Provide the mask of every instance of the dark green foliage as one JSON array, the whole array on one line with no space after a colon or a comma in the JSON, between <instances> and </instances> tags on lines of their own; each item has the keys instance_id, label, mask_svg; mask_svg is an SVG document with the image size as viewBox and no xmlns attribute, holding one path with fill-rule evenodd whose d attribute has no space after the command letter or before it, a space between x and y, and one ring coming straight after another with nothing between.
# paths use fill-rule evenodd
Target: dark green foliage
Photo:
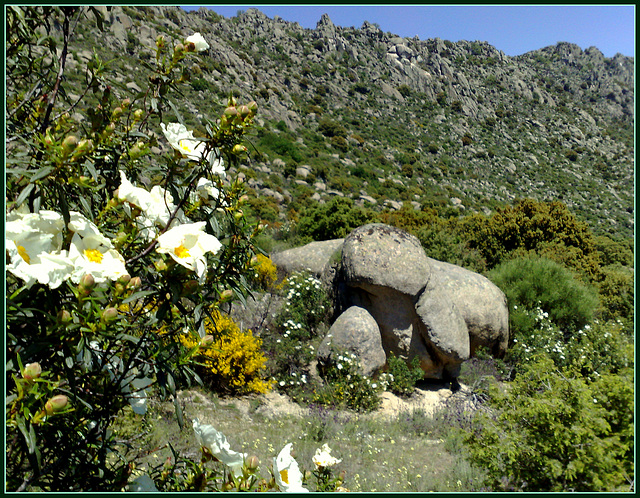
<instances>
[{"instance_id":1,"label":"dark green foliage","mask_svg":"<svg viewBox=\"0 0 640 498\"><path fill-rule=\"evenodd\" d=\"M487 473L486 484L494 491L607 491L620 490L625 483L625 473L629 467L629 421L630 383L621 379L615 381L624 383L616 389L610 403L616 407L612 418L608 401L597 398L604 390L597 383L590 385L582 378L574 376L570 372L557 370L550 359L542 358L526 366L506 391L495 386L490 389L489 406L492 410L479 413L477 429L468 432L465 441L471 451L471 462L482 467ZM622 429L612 427L613 420L622 422Z\"/></svg>"},{"instance_id":2,"label":"dark green foliage","mask_svg":"<svg viewBox=\"0 0 640 498\"><path fill-rule=\"evenodd\" d=\"M534 323L524 314L526 310L532 311L538 307L549 314L549 319L566 334L570 335L593 320L598 304L598 296L593 288L580 282L570 270L551 260L538 257L525 257L507 261L489 272L489 278L506 294L510 310L512 335L525 334L533 331Z\"/></svg>"},{"instance_id":3,"label":"dark green foliage","mask_svg":"<svg viewBox=\"0 0 640 498\"><path fill-rule=\"evenodd\" d=\"M325 204L321 204L308 208L301 216L299 221L298 228L300 235L309 237L315 240L327 240L346 237L352 230L371 221L373 217L372 213L363 208L354 205L353 201L349 198L337 197Z\"/></svg>"},{"instance_id":4,"label":"dark green foliage","mask_svg":"<svg viewBox=\"0 0 640 498\"><path fill-rule=\"evenodd\" d=\"M264 131L259 141L259 146L264 149L269 149L277 154L281 156L287 156L297 162L303 161L304 157L293 140L286 134L278 134L271 132Z\"/></svg>"},{"instance_id":5,"label":"dark green foliage","mask_svg":"<svg viewBox=\"0 0 640 498\"><path fill-rule=\"evenodd\" d=\"M563 252L574 247L573 255L576 259L573 263L575 269L591 277L597 273L599 266L594 237L587 224L578 220L562 202L539 202L529 199L519 201L514 205L499 209L490 217L479 215L473 215L465 218L461 224L464 236L472 248L478 249L491 269L505 259L513 251L520 249L527 251L542 248L546 244L560 244Z\"/></svg>"},{"instance_id":6,"label":"dark green foliage","mask_svg":"<svg viewBox=\"0 0 640 498\"><path fill-rule=\"evenodd\" d=\"M346 137L347 133L345 128L341 124L331 120L323 118L318 125L318 131L327 137L333 137L337 136Z\"/></svg>"},{"instance_id":7,"label":"dark green foliage","mask_svg":"<svg viewBox=\"0 0 640 498\"><path fill-rule=\"evenodd\" d=\"M420 362L418 356L414 357L410 364L392 354L387 358L387 367L386 371L388 382L387 390L388 390L400 396L408 396L413 393L416 383L420 380L424 378L424 372L420 366Z\"/></svg>"}]
</instances>

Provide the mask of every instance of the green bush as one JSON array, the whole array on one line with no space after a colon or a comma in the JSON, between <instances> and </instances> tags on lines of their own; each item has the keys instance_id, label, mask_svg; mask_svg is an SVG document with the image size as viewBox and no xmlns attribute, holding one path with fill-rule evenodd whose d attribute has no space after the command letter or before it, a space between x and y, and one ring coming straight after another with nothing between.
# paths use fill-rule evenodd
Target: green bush
<instances>
[{"instance_id":1,"label":"green bush","mask_svg":"<svg viewBox=\"0 0 640 498\"><path fill-rule=\"evenodd\" d=\"M569 249L573 251L574 268L592 278L597 274L599 267L598 256L593 235L587 224L578 220L562 202L539 202L529 199L519 201L514 205L499 209L490 217L478 214L466 217L460 224L461 233L471 248L478 249L487 262L489 268L493 268L506 259L514 250L537 251L544 248L548 251L550 243L562 245L562 251Z\"/></svg>"},{"instance_id":2,"label":"green bush","mask_svg":"<svg viewBox=\"0 0 640 498\"><path fill-rule=\"evenodd\" d=\"M625 483L626 472L629 467L628 453L629 447L629 383L624 387L618 386L611 400L600 398L603 390L598 384L590 385L581 377L556 369L550 359L543 357L528 364L507 389L500 389L496 383L489 390L490 396L487 410L479 412L475 429L466 432L465 441L470 453L470 461L486 471L486 484L494 491L619 491ZM624 430L615 431L611 423L619 419ZM611 417L609 401L617 407L616 416Z\"/></svg>"},{"instance_id":3,"label":"green bush","mask_svg":"<svg viewBox=\"0 0 640 498\"><path fill-rule=\"evenodd\" d=\"M424 372L420 366L420 362L417 356L409 363L391 354L387 360L387 370L381 375L380 380L386 390L390 391L400 396L407 396L412 394L415 388L416 382L424 378Z\"/></svg>"},{"instance_id":4,"label":"green bush","mask_svg":"<svg viewBox=\"0 0 640 498\"><path fill-rule=\"evenodd\" d=\"M488 277L494 283L506 294L509 306L512 336L530 335L536 322L528 313L540 307L548 316L550 321L564 332L564 336L569 336L592 321L599 303L597 294L593 288L580 282L570 270L551 260L537 257L525 257L507 261L489 272Z\"/></svg>"},{"instance_id":5,"label":"green bush","mask_svg":"<svg viewBox=\"0 0 640 498\"><path fill-rule=\"evenodd\" d=\"M379 394L382 389L381 384L359 373L359 361L355 355L347 352L333 351L331 357L330 363L322 368L322 374L325 384L314 393L313 401L318 404L341 408L348 408L360 412L369 412L378 408L381 403Z\"/></svg>"},{"instance_id":6,"label":"green bush","mask_svg":"<svg viewBox=\"0 0 640 498\"><path fill-rule=\"evenodd\" d=\"M352 199L341 197L336 197L327 203L314 206L306 209L299 219L298 228L300 235L310 237L314 240L330 240L345 237L354 229L373 220L373 213L363 208L354 205Z\"/></svg>"}]
</instances>

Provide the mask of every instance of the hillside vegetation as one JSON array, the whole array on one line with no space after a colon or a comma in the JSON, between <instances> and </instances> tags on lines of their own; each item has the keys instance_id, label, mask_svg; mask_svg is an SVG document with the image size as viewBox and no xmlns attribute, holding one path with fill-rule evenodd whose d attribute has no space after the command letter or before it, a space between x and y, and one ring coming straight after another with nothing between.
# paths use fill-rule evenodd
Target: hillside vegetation
<instances>
[{"instance_id":1,"label":"hillside vegetation","mask_svg":"<svg viewBox=\"0 0 640 498\"><path fill-rule=\"evenodd\" d=\"M366 22L359 28L339 28L325 14L313 31L251 9L228 20L205 8L188 13L177 7L9 7L7 10L6 160L7 382L7 491L301 491L632 491L634 487L634 60L620 55L607 59L594 47L585 50L565 42L511 58L483 42L398 37ZM325 282L303 271L282 278L268 254L314 241L343 238L363 223L383 222L415 235L428 256L484 274L506 294L509 313L509 349L500 359L481 348L462 367L461 376L449 385L429 384L418 364L388 355L382 372L363 376L357 356L339 349L318 369L318 352L331 324L334 302ZM442 393L444 407L432 413L417 411L382 422L373 416L385 397L414 401L419 390ZM276 417L264 400L281 398L311 417ZM419 453L427 445L439 458Z\"/></svg>"}]
</instances>

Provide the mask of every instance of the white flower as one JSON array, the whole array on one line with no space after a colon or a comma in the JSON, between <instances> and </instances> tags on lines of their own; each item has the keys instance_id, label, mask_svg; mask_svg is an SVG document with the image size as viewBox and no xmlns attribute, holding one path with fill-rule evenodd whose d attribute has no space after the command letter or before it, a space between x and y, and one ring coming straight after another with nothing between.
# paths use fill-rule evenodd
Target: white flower
<instances>
[{"instance_id":1,"label":"white flower","mask_svg":"<svg viewBox=\"0 0 640 498\"><path fill-rule=\"evenodd\" d=\"M77 285L85 274L91 274L97 284L109 280L116 280L127 273L124 258L114 249L110 240L100 233L97 227L80 213L72 211L70 215L69 229L74 232L69 252L69 258L75 266L70 278Z\"/></svg>"},{"instance_id":2,"label":"white flower","mask_svg":"<svg viewBox=\"0 0 640 498\"><path fill-rule=\"evenodd\" d=\"M198 196L206 203L219 199L220 195L219 189L215 187L212 181L206 178L200 178L196 187L194 194ZM192 198L192 202L196 199Z\"/></svg>"},{"instance_id":3,"label":"white flower","mask_svg":"<svg viewBox=\"0 0 640 498\"><path fill-rule=\"evenodd\" d=\"M330 447L325 443L321 448L317 449L315 454L312 459L316 467L323 467L325 468L334 466L342 461L332 456Z\"/></svg>"},{"instance_id":4,"label":"white flower","mask_svg":"<svg viewBox=\"0 0 640 498\"><path fill-rule=\"evenodd\" d=\"M163 133L172 147L186 157L192 160L199 161L203 158L207 147L205 142L197 139L193 135L193 131L188 130L185 126L179 123L171 123L167 125L160 123ZM206 158L211 167L211 172L221 176L225 175L224 167L222 159L217 157L217 151L211 150Z\"/></svg>"},{"instance_id":5,"label":"white flower","mask_svg":"<svg viewBox=\"0 0 640 498\"><path fill-rule=\"evenodd\" d=\"M120 170L121 182L118 192L118 198L126 201L138 207L144 214L137 219L141 233L148 240L153 239L156 235L155 226L165 227L169 221L171 215L176 209L171 194L161 187L157 186L152 187L150 192L143 188L133 186L126 176L124 172ZM179 211L176 216L181 221L185 220L183 213Z\"/></svg>"},{"instance_id":6,"label":"white flower","mask_svg":"<svg viewBox=\"0 0 640 498\"><path fill-rule=\"evenodd\" d=\"M37 213L27 213L15 212L8 215L5 227L5 245L11 261L7 264L6 269L24 281L26 287L30 287L37 281L53 289L59 287L71 274L73 270L73 265L66 252L61 250L64 222L61 215L52 211L41 211Z\"/></svg>"},{"instance_id":7,"label":"white flower","mask_svg":"<svg viewBox=\"0 0 640 498\"><path fill-rule=\"evenodd\" d=\"M288 492L307 492L310 491L302 486L302 474L297 463L291 454L292 443L288 443L274 459L274 471L276 482L281 491Z\"/></svg>"},{"instance_id":8,"label":"white flower","mask_svg":"<svg viewBox=\"0 0 640 498\"><path fill-rule=\"evenodd\" d=\"M198 31L192 35L186 38L185 42L190 42L194 43L196 51L199 52L207 50L209 47L209 45L204 38Z\"/></svg>"},{"instance_id":9,"label":"white flower","mask_svg":"<svg viewBox=\"0 0 640 498\"><path fill-rule=\"evenodd\" d=\"M198 419L194 419L192 424L198 443L209 450L212 455L229 467L230 467L236 477L242 476L242 468L247 454L236 452L230 449L230 445L224 435L216 430L213 426L200 424Z\"/></svg>"},{"instance_id":10,"label":"white flower","mask_svg":"<svg viewBox=\"0 0 640 498\"><path fill-rule=\"evenodd\" d=\"M217 253L222 245L216 237L205 232L204 229L206 222L198 222L179 225L169 230L158 237L156 251L160 253L167 253L178 263L188 269L196 272L201 281L206 274L207 268L205 257L206 252Z\"/></svg>"}]
</instances>

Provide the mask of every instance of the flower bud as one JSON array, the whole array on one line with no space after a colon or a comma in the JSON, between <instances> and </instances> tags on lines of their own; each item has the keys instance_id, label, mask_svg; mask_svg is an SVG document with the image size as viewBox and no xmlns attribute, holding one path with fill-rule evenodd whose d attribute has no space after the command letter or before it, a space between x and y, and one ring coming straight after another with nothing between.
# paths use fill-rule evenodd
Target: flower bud
<instances>
[{"instance_id":1,"label":"flower bud","mask_svg":"<svg viewBox=\"0 0 640 498\"><path fill-rule=\"evenodd\" d=\"M134 121L140 121L144 116L144 111L141 109L136 109L138 110L134 111L133 116Z\"/></svg>"},{"instance_id":2,"label":"flower bud","mask_svg":"<svg viewBox=\"0 0 640 498\"><path fill-rule=\"evenodd\" d=\"M164 260L157 260L154 264L155 267L157 271L163 271L167 269L168 268Z\"/></svg>"},{"instance_id":3,"label":"flower bud","mask_svg":"<svg viewBox=\"0 0 640 498\"><path fill-rule=\"evenodd\" d=\"M122 116L123 112L123 111L122 107L118 106L119 107L114 108L112 112L111 119L112 121L116 121Z\"/></svg>"},{"instance_id":4,"label":"flower bud","mask_svg":"<svg viewBox=\"0 0 640 498\"><path fill-rule=\"evenodd\" d=\"M239 198L239 202L242 203L248 202L249 200L249 196L245 194Z\"/></svg>"},{"instance_id":5,"label":"flower bud","mask_svg":"<svg viewBox=\"0 0 640 498\"><path fill-rule=\"evenodd\" d=\"M131 280L131 276L128 274L123 274L125 275L121 275L117 280L117 282L125 285L129 283Z\"/></svg>"},{"instance_id":6,"label":"flower bud","mask_svg":"<svg viewBox=\"0 0 640 498\"><path fill-rule=\"evenodd\" d=\"M95 281L94 277L90 274L85 274L81 279L78 286L79 290L83 292L88 295L95 286Z\"/></svg>"},{"instance_id":7,"label":"flower bud","mask_svg":"<svg viewBox=\"0 0 640 498\"><path fill-rule=\"evenodd\" d=\"M193 52L196 50L195 43L191 42L193 41L187 41L185 47L186 52Z\"/></svg>"},{"instance_id":8,"label":"flower bud","mask_svg":"<svg viewBox=\"0 0 640 498\"><path fill-rule=\"evenodd\" d=\"M235 221L239 221L243 218L244 214L242 210L238 210L238 211L234 213L234 218L237 220Z\"/></svg>"},{"instance_id":9,"label":"flower bud","mask_svg":"<svg viewBox=\"0 0 640 498\"><path fill-rule=\"evenodd\" d=\"M242 105L237 108L237 109L240 116L244 119L250 115L251 113L248 106L246 105Z\"/></svg>"},{"instance_id":10,"label":"flower bud","mask_svg":"<svg viewBox=\"0 0 640 498\"><path fill-rule=\"evenodd\" d=\"M239 155L243 153L246 153L248 150L246 146L238 144L237 144L233 147L232 151L234 154Z\"/></svg>"},{"instance_id":11,"label":"flower bud","mask_svg":"<svg viewBox=\"0 0 640 498\"><path fill-rule=\"evenodd\" d=\"M257 470L259 466L259 460L257 456L255 455L251 455L246 461L246 466L248 470L253 471Z\"/></svg>"},{"instance_id":12,"label":"flower bud","mask_svg":"<svg viewBox=\"0 0 640 498\"><path fill-rule=\"evenodd\" d=\"M185 49L184 45L180 43L176 45L174 49L174 57L176 57L180 56L184 53Z\"/></svg>"},{"instance_id":13,"label":"flower bud","mask_svg":"<svg viewBox=\"0 0 640 498\"><path fill-rule=\"evenodd\" d=\"M62 145L63 151L66 155L67 154L71 152L75 149L78 144L78 139L77 137L73 135L69 135L63 140Z\"/></svg>"},{"instance_id":14,"label":"flower bud","mask_svg":"<svg viewBox=\"0 0 640 498\"><path fill-rule=\"evenodd\" d=\"M165 44L165 39L163 35L159 35L156 40L156 44L157 48L161 49L164 48Z\"/></svg>"},{"instance_id":15,"label":"flower bud","mask_svg":"<svg viewBox=\"0 0 640 498\"><path fill-rule=\"evenodd\" d=\"M47 401L45 405L45 411L47 415L52 415L60 412L66 408L68 404L68 397L65 395L57 395Z\"/></svg>"},{"instance_id":16,"label":"flower bud","mask_svg":"<svg viewBox=\"0 0 640 498\"><path fill-rule=\"evenodd\" d=\"M116 127L115 123L111 122L105 128L103 132L103 137L107 137L111 135L115 132Z\"/></svg>"},{"instance_id":17,"label":"flower bud","mask_svg":"<svg viewBox=\"0 0 640 498\"><path fill-rule=\"evenodd\" d=\"M116 321L118 317L118 311L117 309L113 307L108 307L110 308L105 309L102 314L102 319L104 323L112 323Z\"/></svg>"},{"instance_id":18,"label":"flower bud","mask_svg":"<svg viewBox=\"0 0 640 498\"><path fill-rule=\"evenodd\" d=\"M225 289L220 295L220 301L222 302L226 302L232 299L234 294L233 290L229 289Z\"/></svg>"},{"instance_id":19,"label":"flower bud","mask_svg":"<svg viewBox=\"0 0 640 498\"><path fill-rule=\"evenodd\" d=\"M129 151L129 157L133 160L137 159L143 155L144 155L144 153L143 149L144 145L142 142L137 142Z\"/></svg>"},{"instance_id":20,"label":"flower bud","mask_svg":"<svg viewBox=\"0 0 640 498\"><path fill-rule=\"evenodd\" d=\"M123 109L127 109L130 106L131 102L129 98L125 98L122 102L121 105Z\"/></svg>"},{"instance_id":21,"label":"flower bud","mask_svg":"<svg viewBox=\"0 0 640 498\"><path fill-rule=\"evenodd\" d=\"M229 118L235 118L238 113L236 107L230 106L225 109L223 114Z\"/></svg>"},{"instance_id":22,"label":"flower bud","mask_svg":"<svg viewBox=\"0 0 640 498\"><path fill-rule=\"evenodd\" d=\"M37 363L30 363L25 365L22 374L23 378L27 380L32 380L37 378L41 376L42 370L40 364L36 362Z\"/></svg>"},{"instance_id":23,"label":"flower bud","mask_svg":"<svg viewBox=\"0 0 640 498\"><path fill-rule=\"evenodd\" d=\"M83 139L79 141L75 151L74 150L74 155L78 155L91 151L93 148L93 141L90 139Z\"/></svg>"},{"instance_id":24,"label":"flower bud","mask_svg":"<svg viewBox=\"0 0 640 498\"><path fill-rule=\"evenodd\" d=\"M231 95L228 102L228 106L230 106L234 107L237 105L237 101L235 97L232 95Z\"/></svg>"},{"instance_id":25,"label":"flower bud","mask_svg":"<svg viewBox=\"0 0 640 498\"><path fill-rule=\"evenodd\" d=\"M71 322L72 321L72 317L68 310L64 310L60 310L57 315L57 319L60 324L65 325Z\"/></svg>"},{"instance_id":26,"label":"flower bud","mask_svg":"<svg viewBox=\"0 0 640 498\"><path fill-rule=\"evenodd\" d=\"M258 105L255 101L251 101L247 106L248 107L251 114L254 115L256 114L258 109Z\"/></svg>"},{"instance_id":27,"label":"flower bud","mask_svg":"<svg viewBox=\"0 0 640 498\"><path fill-rule=\"evenodd\" d=\"M132 277L127 286L128 289L134 290L140 288L142 284L141 278L139 277Z\"/></svg>"},{"instance_id":28,"label":"flower bud","mask_svg":"<svg viewBox=\"0 0 640 498\"><path fill-rule=\"evenodd\" d=\"M200 345L203 346L208 346L213 343L214 339L212 335L208 334L201 338Z\"/></svg>"}]
</instances>

